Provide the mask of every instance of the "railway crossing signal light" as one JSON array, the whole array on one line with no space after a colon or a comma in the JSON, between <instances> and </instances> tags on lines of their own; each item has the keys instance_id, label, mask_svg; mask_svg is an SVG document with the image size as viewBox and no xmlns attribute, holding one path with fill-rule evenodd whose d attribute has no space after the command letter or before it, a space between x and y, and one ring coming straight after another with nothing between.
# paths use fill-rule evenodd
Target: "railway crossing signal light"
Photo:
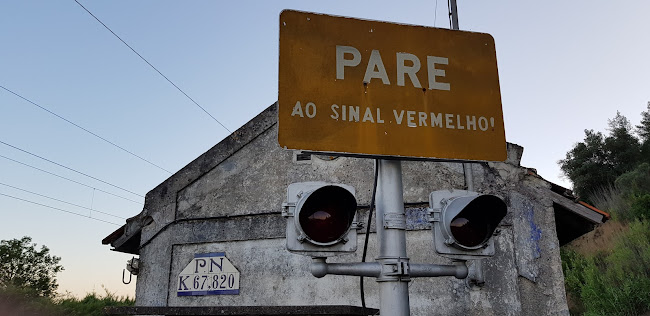
<instances>
[{"instance_id":1,"label":"railway crossing signal light","mask_svg":"<svg viewBox=\"0 0 650 316\"><path fill-rule=\"evenodd\" d=\"M357 205L354 188L348 185L319 182L303 182L290 184L287 189L287 202L283 204L283 216L287 218L286 239L286 247L291 252L314 257L327 257L345 253L355 252L357 248L357 232L356 211Z\"/></svg>"},{"instance_id":2,"label":"railway crossing signal light","mask_svg":"<svg viewBox=\"0 0 650 316\"><path fill-rule=\"evenodd\" d=\"M507 213L507 207L503 200L497 196L462 190L442 190L431 193L429 199L431 216L430 220L433 224L433 235L436 252L443 256L459 260L478 259L494 255L495 249L492 237L501 221Z\"/></svg>"}]
</instances>

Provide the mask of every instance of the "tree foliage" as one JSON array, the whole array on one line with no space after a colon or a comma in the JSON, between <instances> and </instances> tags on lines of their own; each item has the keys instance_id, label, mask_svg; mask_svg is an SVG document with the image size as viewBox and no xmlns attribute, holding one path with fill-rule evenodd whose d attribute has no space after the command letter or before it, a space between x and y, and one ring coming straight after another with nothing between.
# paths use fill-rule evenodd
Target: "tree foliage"
<instances>
[{"instance_id":1,"label":"tree foliage","mask_svg":"<svg viewBox=\"0 0 650 316\"><path fill-rule=\"evenodd\" d=\"M584 141L577 144L566 154L566 158L560 161L561 170L567 175L574 185L574 189L577 194L582 197L590 193L595 191L605 183L611 183L615 178L614 172L608 165L604 147L604 137L602 133L591 130L585 130L585 137Z\"/></svg>"},{"instance_id":2,"label":"tree foliage","mask_svg":"<svg viewBox=\"0 0 650 316\"><path fill-rule=\"evenodd\" d=\"M642 160L646 162L650 163L650 103L648 101L647 110L641 113L641 120L640 125L636 125L638 135L641 139L642 143Z\"/></svg>"},{"instance_id":3,"label":"tree foliage","mask_svg":"<svg viewBox=\"0 0 650 316\"><path fill-rule=\"evenodd\" d=\"M647 110L641 113L641 120L640 125L637 125L637 131L641 139L644 143L648 143L650 139L650 102L648 102L647 106Z\"/></svg>"},{"instance_id":4,"label":"tree foliage","mask_svg":"<svg viewBox=\"0 0 650 316\"><path fill-rule=\"evenodd\" d=\"M574 190L583 200L591 201L591 195L600 190L614 185L616 179L623 174L632 170L645 159L644 148L650 147L650 143L643 132L650 129L650 121L642 121L641 125L637 126L637 133L641 136L641 140L635 136L635 131L627 118L618 112L616 116L609 121L608 136L593 130L585 130L585 137L583 141L576 144L559 163L562 171L574 183ZM650 107L648 112L642 112L643 117L650 119Z\"/></svg>"},{"instance_id":5,"label":"tree foliage","mask_svg":"<svg viewBox=\"0 0 650 316\"><path fill-rule=\"evenodd\" d=\"M615 118L609 121L609 136L605 138L605 147L606 155L609 159L608 163L617 177L627 172L632 170L639 164L641 156L641 145L638 139L634 136L634 132L632 126L627 118L617 112Z\"/></svg>"},{"instance_id":6,"label":"tree foliage","mask_svg":"<svg viewBox=\"0 0 650 316\"><path fill-rule=\"evenodd\" d=\"M616 187L620 189L622 195L626 198L633 198L650 192L650 163L642 163L633 170L622 175L616 179L615 183Z\"/></svg>"},{"instance_id":7,"label":"tree foliage","mask_svg":"<svg viewBox=\"0 0 650 316\"><path fill-rule=\"evenodd\" d=\"M0 241L0 289L16 288L29 292L29 295L43 297L53 297L58 286L56 278L56 274L64 269L59 263L62 258L51 255L48 247L42 245L39 251L30 237L24 237L20 239L4 240Z\"/></svg>"}]
</instances>

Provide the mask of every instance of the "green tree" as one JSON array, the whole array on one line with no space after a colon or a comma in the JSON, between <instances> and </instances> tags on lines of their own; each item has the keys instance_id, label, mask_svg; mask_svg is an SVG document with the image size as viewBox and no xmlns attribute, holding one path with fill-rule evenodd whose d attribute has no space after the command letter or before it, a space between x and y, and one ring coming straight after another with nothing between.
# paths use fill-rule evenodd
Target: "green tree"
<instances>
[{"instance_id":1,"label":"green tree","mask_svg":"<svg viewBox=\"0 0 650 316\"><path fill-rule=\"evenodd\" d=\"M608 183L612 182L617 178L614 172L609 166L605 148L605 138L602 133L591 130L585 130L585 137L583 142L579 142L566 154L566 158L559 161L561 169L569 178L573 183L575 192L580 196L585 197L604 185L604 183Z\"/></svg>"},{"instance_id":2,"label":"green tree","mask_svg":"<svg viewBox=\"0 0 650 316\"><path fill-rule=\"evenodd\" d=\"M4 240L0 241L0 289L7 290L5 289L18 288L28 291L31 295L43 297L53 297L58 286L56 278L56 274L64 269L59 263L61 258L49 254L50 250L45 246L41 246L40 250L36 250L36 245L29 236L21 239Z\"/></svg>"},{"instance_id":3,"label":"green tree","mask_svg":"<svg viewBox=\"0 0 650 316\"><path fill-rule=\"evenodd\" d=\"M622 175L615 180L615 185L622 199L623 203L622 207L616 210L619 213L620 219L625 220L641 219L645 218L650 220L650 163L644 162L636 167L635 169Z\"/></svg>"},{"instance_id":4,"label":"green tree","mask_svg":"<svg viewBox=\"0 0 650 316\"><path fill-rule=\"evenodd\" d=\"M650 193L650 163L641 163L634 169L618 177L615 182L616 186L620 191L624 198L628 199L632 199L639 196Z\"/></svg>"},{"instance_id":5,"label":"green tree","mask_svg":"<svg viewBox=\"0 0 650 316\"><path fill-rule=\"evenodd\" d=\"M609 133L606 137L602 133L591 130L585 130L585 137L583 141L576 144L566 155L565 159L559 161L561 169L574 184L574 190L583 200L591 201L591 195L600 190L614 185L614 181L621 175L633 169L640 163L642 155L641 145L635 136L630 121L618 112L616 116L609 122Z\"/></svg>"},{"instance_id":6,"label":"green tree","mask_svg":"<svg viewBox=\"0 0 650 316\"><path fill-rule=\"evenodd\" d=\"M642 142L642 156L644 161L650 163L650 103L648 101L647 110L641 113L641 120L640 125L636 126L638 134Z\"/></svg>"},{"instance_id":7,"label":"green tree","mask_svg":"<svg viewBox=\"0 0 650 316\"><path fill-rule=\"evenodd\" d=\"M641 139L644 143L647 143L650 139L650 102L648 102L647 106L647 110L641 113L641 120L640 125L637 125L637 131Z\"/></svg>"},{"instance_id":8,"label":"green tree","mask_svg":"<svg viewBox=\"0 0 650 316\"><path fill-rule=\"evenodd\" d=\"M632 170L639 164L641 157L641 147L639 141L634 135L632 126L626 117L617 112L616 116L611 120L609 120L609 136L605 138L604 145L605 145L606 155L609 159L608 163L617 177L627 172Z\"/></svg>"}]
</instances>

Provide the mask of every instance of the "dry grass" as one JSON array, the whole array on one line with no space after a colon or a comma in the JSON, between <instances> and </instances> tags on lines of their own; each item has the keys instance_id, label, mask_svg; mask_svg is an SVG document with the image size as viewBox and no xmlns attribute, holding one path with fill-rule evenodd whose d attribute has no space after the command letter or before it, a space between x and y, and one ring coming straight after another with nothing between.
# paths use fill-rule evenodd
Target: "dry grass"
<instances>
[{"instance_id":1,"label":"dry grass","mask_svg":"<svg viewBox=\"0 0 650 316\"><path fill-rule=\"evenodd\" d=\"M599 190L590 196L590 201L593 201L594 206L611 214L613 218L619 220L626 219L629 217L630 203L629 199L625 199L620 189L613 186L609 186Z\"/></svg>"}]
</instances>

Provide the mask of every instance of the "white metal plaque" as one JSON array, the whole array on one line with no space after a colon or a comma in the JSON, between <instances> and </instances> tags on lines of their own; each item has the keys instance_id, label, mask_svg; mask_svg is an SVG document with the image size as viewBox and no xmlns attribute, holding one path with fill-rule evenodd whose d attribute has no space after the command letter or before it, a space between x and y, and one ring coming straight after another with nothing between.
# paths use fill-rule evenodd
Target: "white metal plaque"
<instances>
[{"instance_id":1,"label":"white metal plaque","mask_svg":"<svg viewBox=\"0 0 650 316\"><path fill-rule=\"evenodd\" d=\"M240 273L237 269L226 257L225 252L216 252L214 253L207 253L195 254L193 259L181 272L178 277L177 296L183 296L222 295L239 295Z\"/></svg>"}]
</instances>

